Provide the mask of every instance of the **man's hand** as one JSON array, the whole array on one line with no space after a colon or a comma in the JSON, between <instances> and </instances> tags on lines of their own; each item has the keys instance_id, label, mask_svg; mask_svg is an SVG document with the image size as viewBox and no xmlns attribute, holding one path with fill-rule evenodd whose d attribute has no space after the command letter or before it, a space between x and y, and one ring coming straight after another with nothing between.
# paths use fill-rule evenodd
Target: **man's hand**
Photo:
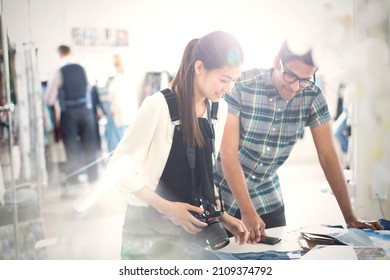
<instances>
[{"instance_id":1,"label":"man's hand","mask_svg":"<svg viewBox=\"0 0 390 280\"><path fill-rule=\"evenodd\" d=\"M264 222L255 211L252 213L245 213L247 214L242 213L242 215L241 219L248 229L250 235L249 238L248 243L255 244L257 244L260 240L261 236L266 235L265 232L265 226L266 226Z\"/></svg>"},{"instance_id":2,"label":"man's hand","mask_svg":"<svg viewBox=\"0 0 390 280\"><path fill-rule=\"evenodd\" d=\"M364 228L368 228L374 230L382 230L382 228L379 222L377 221L371 221L363 222L365 221L360 221L356 219L357 220L354 220L347 222L347 227L354 228L362 229Z\"/></svg>"}]
</instances>

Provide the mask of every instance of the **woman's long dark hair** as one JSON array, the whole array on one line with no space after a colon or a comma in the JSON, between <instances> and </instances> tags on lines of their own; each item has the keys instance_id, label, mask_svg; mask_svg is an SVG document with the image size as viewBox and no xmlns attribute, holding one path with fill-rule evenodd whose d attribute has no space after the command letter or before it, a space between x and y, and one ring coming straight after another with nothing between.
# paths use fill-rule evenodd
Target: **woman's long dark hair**
<instances>
[{"instance_id":1,"label":"woman's long dark hair","mask_svg":"<svg viewBox=\"0 0 390 280\"><path fill-rule=\"evenodd\" d=\"M178 72L173 79L171 83L171 88L177 97L178 109L180 117L184 142L189 147L199 147L203 145L204 141L198 125L194 103L194 67L197 60L202 61L206 70L212 70L221 68L228 65L237 66L243 64L243 51L238 41L229 33L221 31L216 31L206 35L199 39L193 39L186 46Z\"/></svg>"}]
</instances>

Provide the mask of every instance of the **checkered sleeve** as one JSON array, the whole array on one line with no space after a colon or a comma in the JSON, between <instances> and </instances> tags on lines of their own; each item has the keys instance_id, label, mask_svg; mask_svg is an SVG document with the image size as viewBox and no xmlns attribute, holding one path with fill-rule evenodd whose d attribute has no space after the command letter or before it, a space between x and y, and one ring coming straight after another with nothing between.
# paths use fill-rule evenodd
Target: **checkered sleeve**
<instances>
[{"instance_id":1,"label":"checkered sleeve","mask_svg":"<svg viewBox=\"0 0 390 280\"><path fill-rule=\"evenodd\" d=\"M233 114L237 116L239 116L241 109L241 96L240 89L238 84L236 84L233 89L231 93L225 94L224 97L226 101L228 104L228 112Z\"/></svg>"},{"instance_id":2,"label":"checkered sleeve","mask_svg":"<svg viewBox=\"0 0 390 280\"><path fill-rule=\"evenodd\" d=\"M320 90L319 92L315 97L311 105L310 114L307 124L310 128L316 127L324 124L330 121L331 117L329 111L327 102L322 92Z\"/></svg>"}]
</instances>

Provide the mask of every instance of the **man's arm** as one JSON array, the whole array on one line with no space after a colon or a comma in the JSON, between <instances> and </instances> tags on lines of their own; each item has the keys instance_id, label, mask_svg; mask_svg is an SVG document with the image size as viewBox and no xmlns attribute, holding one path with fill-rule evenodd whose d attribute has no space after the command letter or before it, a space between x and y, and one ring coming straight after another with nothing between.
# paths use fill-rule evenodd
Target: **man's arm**
<instances>
[{"instance_id":1,"label":"man's arm","mask_svg":"<svg viewBox=\"0 0 390 280\"><path fill-rule=\"evenodd\" d=\"M222 140L220 154L223 174L237 201L241 214L242 220L250 232L252 243L260 242L260 236L265 234L265 225L264 223L257 213L251 201L247 187L244 173L238 157L239 137L239 117L232 114L228 113L227 119Z\"/></svg>"},{"instance_id":2,"label":"man's arm","mask_svg":"<svg viewBox=\"0 0 390 280\"><path fill-rule=\"evenodd\" d=\"M44 98L45 103L51 106L55 104L58 94L58 89L60 88L62 81L60 71L56 71L52 78L48 83L45 93Z\"/></svg>"},{"instance_id":3,"label":"man's arm","mask_svg":"<svg viewBox=\"0 0 390 280\"><path fill-rule=\"evenodd\" d=\"M314 142L316 147L319 160L327 180L335 196L342 213L345 221L348 227L379 229L380 227L379 223L370 223L362 222L357 219L353 210L348 191L346 181L337 154L334 144L332 130L329 122L325 124L311 129Z\"/></svg>"}]
</instances>

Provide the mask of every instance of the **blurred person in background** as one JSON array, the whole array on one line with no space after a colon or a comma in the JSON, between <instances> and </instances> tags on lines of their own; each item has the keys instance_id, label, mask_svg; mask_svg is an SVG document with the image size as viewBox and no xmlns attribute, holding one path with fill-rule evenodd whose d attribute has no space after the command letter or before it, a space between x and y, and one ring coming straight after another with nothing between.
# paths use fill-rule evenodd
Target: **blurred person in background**
<instances>
[{"instance_id":1,"label":"blurred person in background","mask_svg":"<svg viewBox=\"0 0 390 280\"><path fill-rule=\"evenodd\" d=\"M130 124L138 108L137 94L136 93L134 84L130 75L124 71L124 64L120 55L116 54L113 58L113 63L116 73L112 80L110 81L109 90L109 102L110 110L109 108L110 115L107 119L106 131L108 151L112 152L116 147L123 136L125 131Z\"/></svg>"},{"instance_id":2,"label":"blurred person in background","mask_svg":"<svg viewBox=\"0 0 390 280\"><path fill-rule=\"evenodd\" d=\"M78 184L81 172L87 165L91 165L86 170L89 183L93 183L97 181L98 177L98 167L94 163L96 159L96 123L91 100L90 88L85 70L81 65L77 63L72 55L70 47L65 45L60 45L57 50L61 60L61 66L54 74L52 78L48 83L45 95L45 102L49 105L53 105L59 102L60 112L60 123L61 135L63 142L67 159L66 164L66 169L67 177L66 184Z\"/></svg>"}]
</instances>

